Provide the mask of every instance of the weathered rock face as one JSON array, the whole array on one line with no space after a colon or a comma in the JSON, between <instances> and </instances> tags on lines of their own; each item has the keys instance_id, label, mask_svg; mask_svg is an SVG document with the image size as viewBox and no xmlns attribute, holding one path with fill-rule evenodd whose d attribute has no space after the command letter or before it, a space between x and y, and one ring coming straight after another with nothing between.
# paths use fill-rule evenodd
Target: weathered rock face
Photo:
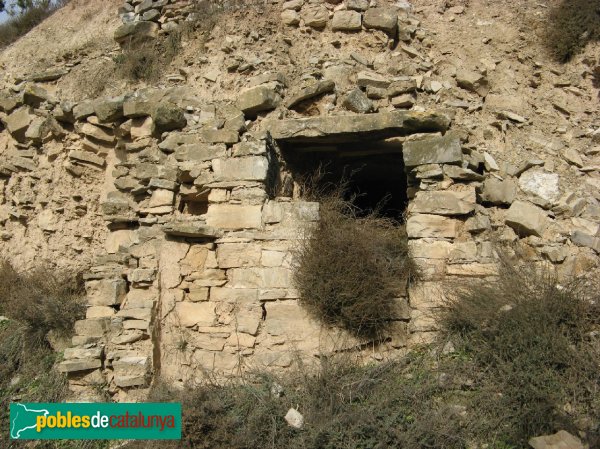
<instances>
[{"instance_id":1,"label":"weathered rock face","mask_svg":"<svg viewBox=\"0 0 600 449\"><path fill-rule=\"evenodd\" d=\"M519 186L523 192L529 195L532 201L542 207L547 209L556 204L560 196L559 185L559 178L557 174L549 173L537 170L530 170L522 174L519 180Z\"/></svg>"},{"instance_id":2,"label":"weathered rock face","mask_svg":"<svg viewBox=\"0 0 600 449\"><path fill-rule=\"evenodd\" d=\"M406 142L403 147L403 154L405 166L412 167L429 164L444 164L460 163L463 158L459 137L448 134L443 137L434 137Z\"/></svg>"},{"instance_id":3,"label":"weathered rock face","mask_svg":"<svg viewBox=\"0 0 600 449\"><path fill-rule=\"evenodd\" d=\"M398 22L398 14L393 8L368 8L364 15L364 26L367 28L379 29L391 34L395 34Z\"/></svg>"},{"instance_id":4,"label":"weathered rock face","mask_svg":"<svg viewBox=\"0 0 600 449\"><path fill-rule=\"evenodd\" d=\"M161 133L166 131L170 131L183 128L187 123L187 121L182 110L175 105L163 102L157 105L152 114L153 125L156 132Z\"/></svg>"},{"instance_id":5,"label":"weathered rock face","mask_svg":"<svg viewBox=\"0 0 600 449\"><path fill-rule=\"evenodd\" d=\"M275 109L280 103L281 99L277 93L273 89L266 86L257 86L241 92L237 104L240 110L251 116L259 112Z\"/></svg>"},{"instance_id":6,"label":"weathered rock face","mask_svg":"<svg viewBox=\"0 0 600 449\"><path fill-rule=\"evenodd\" d=\"M138 43L154 39L158 36L159 25L150 21L143 20L141 21L126 23L121 26L115 31L114 36L115 41L120 44L123 45L127 43Z\"/></svg>"},{"instance_id":7,"label":"weathered rock face","mask_svg":"<svg viewBox=\"0 0 600 449\"><path fill-rule=\"evenodd\" d=\"M548 225L548 218L542 209L528 202L520 201L515 201L508 210L505 220L506 224L510 226L520 235L533 235L541 237Z\"/></svg>"},{"instance_id":8,"label":"weathered rock face","mask_svg":"<svg viewBox=\"0 0 600 449\"><path fill-rule=\"evenodd\" d=\"M332 24L332 29L338 31L357 31L361 29L362 22L361 13L354 11L336 11L333 17Z\"/></svg>"},{"instance_id":9,"label":"weathered rock face","mask_svg":"<svg viewBox=\"0 0 600 449\"><path fill-rule=\"evenodd\" d=\"M460 191L418 192L413 201L410 210L415 213L445 215L464 215L474 211L476 203L475 188Z\"/></svg>"},{"instance_id":10,"label":"weathered rock face","mask_svg":"<svg viewBox=\"0 0 600 449\"><path fill-rule=\"evenodd\" d=\"M511 205L517 194L517 184L511 179L500 180L492 177L485 180L482 187L481 198L483 202L488 202L495 205Z\"/></svg>"}]
</instances>

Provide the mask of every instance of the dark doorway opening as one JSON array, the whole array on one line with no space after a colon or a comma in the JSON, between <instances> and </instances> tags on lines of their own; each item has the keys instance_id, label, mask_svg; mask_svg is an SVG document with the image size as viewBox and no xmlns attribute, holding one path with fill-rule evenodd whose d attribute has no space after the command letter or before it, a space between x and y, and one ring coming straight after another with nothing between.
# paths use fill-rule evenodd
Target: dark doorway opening
<instances>
[{"instance_id":1,"label":"dark doorway opening","mask_svg":"<svg viewBox=\"0 0 600 449\"><path fill-rule=\"evenodd\" d=\"M295 181L301 184L304 179L308 179L318 170L323 174L318 179L318 188L324 190L345 182L347 186L346 193L347 198L355 196L355 205L364 213L369 213L375 210L382 216L401 221L408 202L407 191L407 183L400 142L394 139L384 141L347 143L334 145L312 146L305 144L286 144L281 150L287 168Z\"/></svg>"}]
</instances>

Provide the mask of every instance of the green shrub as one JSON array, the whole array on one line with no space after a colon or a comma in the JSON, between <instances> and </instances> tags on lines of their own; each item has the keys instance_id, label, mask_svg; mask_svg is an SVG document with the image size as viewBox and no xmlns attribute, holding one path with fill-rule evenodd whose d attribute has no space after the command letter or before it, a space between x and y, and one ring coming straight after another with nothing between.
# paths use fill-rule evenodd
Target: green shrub
<instances>
[{"instance_id":1,"label":"green shrub","mask_svg":"<svg viewBox=\"0 0 600 449\"><path fill-rule=\"evenodd\" d=\"M575 55L582 51L589 42L600 40L600 0L562 0L560 4L550 10L545 35L545 44L555 59L562 63L567 62Z\"/></svg>"},{"instance_id":2,"label":"green shrub","mask_svg":"<svg viewBox=\"0 0 600 449\"><path fill-rule=\"evenodd\" d=\"M407 238L404 227L389 219L380 217L374 212L364 214L355 208L352 201L345 201L338 192L320 199L320 220L314 229L310 229L300 243L295 255L296 265L294 274L295 282L300 294L302 304L314 315L327 324L342 327L358 337L372 339L382 337L392 315L394 300L405 287L408 280L415 272L414 265L408 251Z\"/></svg>"}]
</instances>

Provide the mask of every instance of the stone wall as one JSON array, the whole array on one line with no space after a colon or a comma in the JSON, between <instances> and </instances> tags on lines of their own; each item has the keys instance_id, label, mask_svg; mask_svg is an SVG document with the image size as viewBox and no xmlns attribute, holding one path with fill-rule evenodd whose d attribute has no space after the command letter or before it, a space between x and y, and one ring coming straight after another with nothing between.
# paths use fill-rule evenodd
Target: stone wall
<instances>
[{"instance_id":1,"label":"stone wall","mask_svg":"<svg viewBox=\"0 0 600 449\"><path fill-rule=\"evenodd\" d=\"M0 218L3 255L14 258L23 240L34 239L38 249L24 257L30 265L38 252L92 266L85 275L88 305L86 319L76 323L76 334L60 365L78 398L95 398L95 385L104 385L115 400L141 400L157 375L175 384L241 375L248 368L286 369L297 357L309 361L331 351L354 349L366 358L382 361L435 336L434 312L441 304L449 281L497 276L497 243L511 243L525 263L554 266L562 280L598 267L600 206L592 200L561 186L562 178L537 158L528 154L520 165L496 160L485 145L474 143L474 133L456 124L455 116L480 109L494 95L485 71L460 68L450 80L434 76L426 51L424 34L405 1L376 7L365 1L326 2L294 0L277 4L279 18L284 29L331 30L340 39L360 35L373 45L400 48L384 58L369 60L354 51L350 61L325 63L309 61L309 70L292 81L281 72L267 71L246 79L232 102L204 96L187 87L142 89L121 96L71 103L58 101L36 83L23 83L0 95L0 118L5 128L0 135ZM346 151L347 144L359 144L360 152L377 154L383 149L403 166L408 179L406 224L411 251L422 271L422 281L408 287L398 301L391 332L383 342L359 342L339 330L326 328L306 315L292 281L294 245L319 218L319 205L299 196L298 175L289 168L283 151ZM114 36L120 44L133 35L150 38L184 19L192 6L188 2L132 1L120 11L125 23ZM523 127L528 120L496 98L498 128ZM576 153L565 151L570 164L584 169ZM466 100L442 100L446 91Z\"/></svg>"}]
</instances>

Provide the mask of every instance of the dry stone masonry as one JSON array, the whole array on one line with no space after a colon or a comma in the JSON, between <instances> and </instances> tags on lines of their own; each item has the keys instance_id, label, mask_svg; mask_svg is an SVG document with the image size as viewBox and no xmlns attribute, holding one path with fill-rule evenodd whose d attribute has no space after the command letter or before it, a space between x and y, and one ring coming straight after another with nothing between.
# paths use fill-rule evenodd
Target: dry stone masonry
<instances>
[{"instance_id":1,"label":"dry stone masonry","mask_svg":"<svg viewBox=\"0 0 600 449\"><path fill-rule=\"evenodd\" d=\"M562 280L598 267L600 248L600 194L593 150L588 155L532 134L531 145L550 148L581 176L587 176L590 195L568 189L563 175L531 151L519 162L499 161L485 142L476 142L474 127L465 126L464 115L486 108L494 110L493 130L525 127L530 119L493 85L485 70L468 67L438 70L428 55L426 34L407 1L274 1L282 32L334 32L334 45L357 36L386 51L374 59L353 51L346 60L311 60L305 74L292 80L276 69L253 74L235 54L236 41L227 39L218 50L226 55L227 72L243 76L243 85L233 98L205 97L187 87L143 88L120 96L73 102L56 99L43 84L65 75L39 74L0 93L0 240L1 254L30 265L38 255L68 254L66 265L89 267L85 275L87 317L76 323L76 333L59 366L69 377L71 388L78 399L94 399L101 384L115 400L143 399L152 381L159 376L175 384L236 376L251 368L286 369L298 357L308 361L330 351L362 348L365 357L381 360L434 337L436 329L433 311L440 306L448 280L492 277L498 274L496 244L514 243L528 263L555 266ZM422 281L410 285L399 299L388 339L367 346L340 331L324 327L307 315L292 281L295 244L319 219L319 204L301 197L302 162L356 163L374 164L376 174L366 180L373 189L386 182L400 190L406 208L395 215L405 215L410 249L422 272ZM123 24L114 34L120 45L134 39L153 39L195 18L193 1L130 0L118 10ZM597 145L599 133L591 132L581 137ZM37 243L25 252L18 249L32 241ZM216 78L208 72L204 78L213 83Z\"/></svg>"}]
</instances>

